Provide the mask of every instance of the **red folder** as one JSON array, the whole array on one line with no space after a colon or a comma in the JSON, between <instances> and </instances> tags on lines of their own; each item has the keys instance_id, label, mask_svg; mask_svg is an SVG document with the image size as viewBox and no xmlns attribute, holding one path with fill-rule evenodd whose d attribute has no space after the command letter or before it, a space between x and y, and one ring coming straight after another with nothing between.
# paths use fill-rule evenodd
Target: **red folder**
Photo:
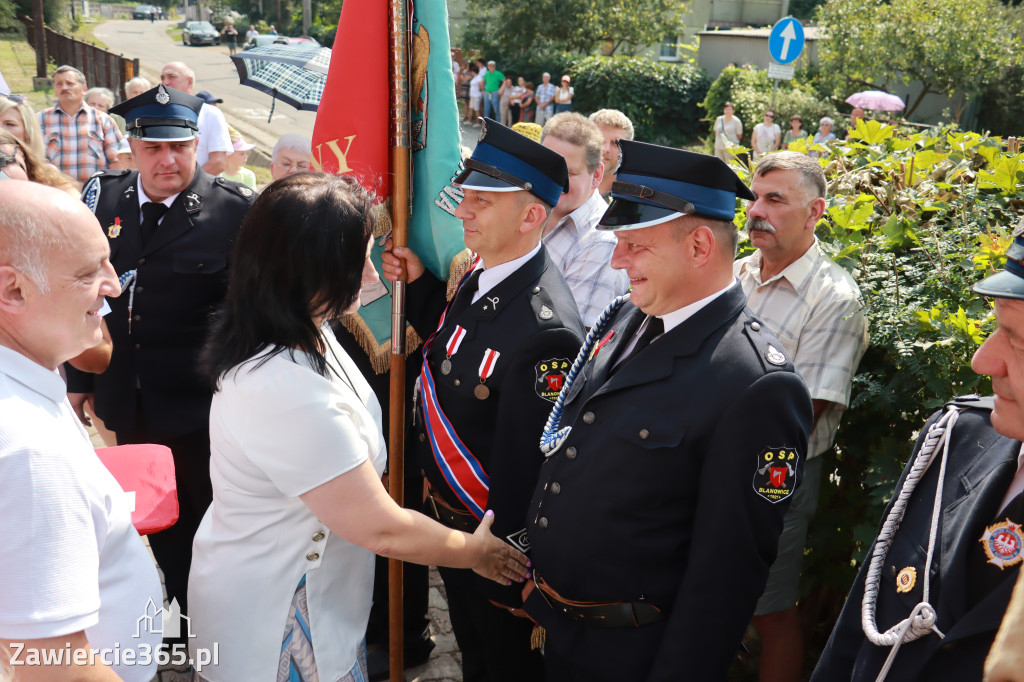
<instances>
[{"instance_id":1,"label":"red folder","mask_svg":"<svg viewBox=\"0 0 1024 682\"><path fill-rule=\"evenodd\" d=\"M176 490L174 465L171 450L165 446L152 444L138 444L96 449L97 455L129 497L134 499L134 508L132 512L132 522L140 535L147 535L168 528L177 521L179 512Z\"/></svg>"}]
</instances>

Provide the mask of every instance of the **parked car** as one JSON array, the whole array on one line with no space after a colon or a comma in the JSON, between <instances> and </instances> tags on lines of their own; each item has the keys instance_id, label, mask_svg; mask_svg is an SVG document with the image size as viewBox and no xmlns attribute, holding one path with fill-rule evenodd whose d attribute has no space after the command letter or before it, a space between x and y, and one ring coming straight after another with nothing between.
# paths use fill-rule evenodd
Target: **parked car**
<instances>
[{"instance_id":1,"label":"parked car","mask_svg":"<svg viewBox=\"0 0 1024 682\"><path fill-rule=\"evenodd\" d=\"M132 15L133 19L138 19L149 20L158 16L159 16L159 10L152 5L144 4L136 7L133 11Z\"/></svg>"},{"instance_id":2,"label":"parked car","mask_svg":"<svg viewBox=\"0 0 1024 682\"><path fill-rule=\"evenodd\" d=\"M243 50L248 50L257 47L262 47L276 43L281 44L287 44L287 39L282 36L272 35L257 35L244 43Z\"/></svg>"},{"instance_id":3,"label":"parked car","mask_svg":"<svg viewBox=\"0 0 1024 682\"><path fill-rule=\"evenodd\" d=\"M290 37L278 35L258 35L246 42L243 46L243 50L248 50L257 47L262 47L274 44L292 45L307 44L320 45L314 38L308 36L294 37Z\"/></svg>"},{"instance_id":4,"label":"parked car","mask_svg":"<svg viewBox=\"0 0 1024 682\"><path fill-rule=\"evenodd\" d=\"M214 45L219 45L221 36L211 23L207 21L187 21L182 31L182 38L183 44L192 46L205 44Z\"/></svg>"}]
</instances>

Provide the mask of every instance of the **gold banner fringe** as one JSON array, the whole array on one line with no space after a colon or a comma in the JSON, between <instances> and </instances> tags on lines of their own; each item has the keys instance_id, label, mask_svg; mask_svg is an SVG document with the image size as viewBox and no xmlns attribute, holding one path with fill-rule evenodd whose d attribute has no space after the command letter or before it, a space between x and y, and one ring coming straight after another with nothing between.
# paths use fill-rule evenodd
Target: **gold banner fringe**
<instances>
[{"instance_id":1,"label":"gold banner fringe","mask_svg":"<svg viewBox=\"0 0 1024 682\"><path fill-rule=\"evenodd\" d=\"M358 313L345 316L341 321L343 326L350 332L367 355L376 374L383 374L390 370L391 340L379 344L364 320ZM446 300L450 300L460 279L468 271L473 259L473 253L467 248L456 254L452 259L446 291ZM390 233L390 218L381 205L373 207L376 214L375 239ZM414 352L423 341L411 326L406 326L406 340L407 354ZM386 229L380 228L387 221Z\"/></svg>"}]
</instances>

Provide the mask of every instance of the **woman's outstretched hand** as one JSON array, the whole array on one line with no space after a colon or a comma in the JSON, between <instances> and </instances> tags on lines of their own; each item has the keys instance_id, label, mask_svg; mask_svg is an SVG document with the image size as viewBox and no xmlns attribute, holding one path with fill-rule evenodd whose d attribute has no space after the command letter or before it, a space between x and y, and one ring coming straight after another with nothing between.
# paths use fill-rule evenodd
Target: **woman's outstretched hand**
<instances>
[{"instance_id":1,"label":"woman's outstretched hand","mask_svg":"<svg viewBox=\"0 0 1024 682\"><path fill-rule=\"evenodd\" d=\"M488 509L472 537L481 544L481 560L472 568L475 572L502 585L509 585L522 582L531 577L530 564L527 556L506 542L493 535L490 530L494 520L494 513Z\"/></svg>"}]
</instances>

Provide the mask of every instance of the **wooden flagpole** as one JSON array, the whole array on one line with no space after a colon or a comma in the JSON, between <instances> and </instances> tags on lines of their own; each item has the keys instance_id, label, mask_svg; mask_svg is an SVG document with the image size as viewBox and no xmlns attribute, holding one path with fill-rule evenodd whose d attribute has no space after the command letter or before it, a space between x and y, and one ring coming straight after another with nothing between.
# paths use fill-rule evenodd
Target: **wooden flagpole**
<instances>
[{"instance_id":1,"label":"wooden flagpole","mask_svg":"<svg viewBox=\"0 0 1024 682\"><path fill-rule=\"evenodd\" d=\"M410 29L408 0L390 0L389 20L391 81L391 106L392 126L390 134L392 176L392 238L394 246L407 246L410 199L409 53L408 46ZM402 278L393 284L390 374L389 451L389 492L400 507L404 501L404 465L406 348L405 319L406 271L404 267ZM402 682L404 672L403 639L403 566L401 560L389 559L389 661L391 682Z\"/></svg>"}]
</instances>

